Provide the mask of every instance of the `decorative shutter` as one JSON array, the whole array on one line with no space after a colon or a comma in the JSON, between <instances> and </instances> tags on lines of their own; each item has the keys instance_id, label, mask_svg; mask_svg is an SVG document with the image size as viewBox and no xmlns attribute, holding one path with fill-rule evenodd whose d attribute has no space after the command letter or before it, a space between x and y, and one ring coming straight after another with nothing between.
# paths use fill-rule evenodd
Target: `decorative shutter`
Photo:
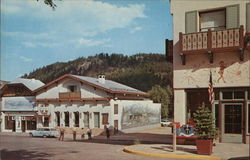
<instances>
[{"instance_id":1,"label":"decorative shutter","mask_svg":"<svg viewBox=\"0 0 250 160\"><path fill-rule=\"evenodd\" d=\"M235 28L239 28L239 5L237 4L238 5L234 5L228 6L226 8L226 28L228 29Z\"/></svg>"},{"instance_id":2,"label":"decorative shutter","mask_svg":"<svg viewBox=\"0 0 250 160\"><path fill-rule=\"evenodd\" d=\"M198 12L196 11L189 11L191 12L186 12L185 15L185 33L190 33L197 32L197 16Z\"/></svg>"},{"instance_id":3,"label":"decorative shutter","mask_svg":"<svg viewBox=\"0 0 250 160\"><path fill-rule=\"evenodd\" d=\"M249 32L250 32L250 3L247 3L246 6L246 31Z\"/></svg>"}]
</instances>

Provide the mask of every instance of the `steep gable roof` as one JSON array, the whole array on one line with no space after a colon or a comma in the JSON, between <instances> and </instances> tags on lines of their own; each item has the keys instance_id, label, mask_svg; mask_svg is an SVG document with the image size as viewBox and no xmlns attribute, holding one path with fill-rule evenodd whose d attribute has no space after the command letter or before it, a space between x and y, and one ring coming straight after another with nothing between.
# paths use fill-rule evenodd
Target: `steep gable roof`
<instances>
[{"instance_id":1,"label":"steep gable roof","mask_svg":"<svg viewBox=\"0 0 250 160\"><path fill-rule=\"evenodd\" d=\"M8 83L11 84L16 84L20 83L26 86L26 87L32 91L33 91L43 86L44 86L44 82L43 84L40 80L32 79L18 78L12 82Z\"/></svg>"},{"instance_id":2,"label":"steep gable roof","mask_svg":"<svg viewBox=\"0 0 250 160\"><path fill-rule=\"evenodd\" d=\"M133 88L116 82L109 80L105 80L105 82L104 83L100 83L97 78L88 77L84 76L80 76L76 75L66 74L54 80L39 88L34 91L35 92L39 92L48 87L58 82L59 81L64 79L67 78L73 79L81 82L87 85L98 88L98 89L103 90L110 93L127 94L137 95L148 96L148 94L139 90Z\"/></svg>"}]
</instances>

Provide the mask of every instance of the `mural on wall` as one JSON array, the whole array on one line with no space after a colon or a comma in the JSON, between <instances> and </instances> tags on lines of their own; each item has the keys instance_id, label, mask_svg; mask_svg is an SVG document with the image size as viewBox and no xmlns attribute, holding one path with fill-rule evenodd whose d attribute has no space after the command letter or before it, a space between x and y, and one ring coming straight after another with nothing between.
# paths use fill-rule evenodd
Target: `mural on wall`
<instances>
[{"instance_id":1,"label":"mural on wall","mask_svg":"<svg viewBox=\"0 0 250 160\"><path fill-rule=\"evenodd\" d=\"M147 104L142 104L138 103L136 104L125 105L123 108L121 125L122 129L126 129L135 127L139 127L148 125L160 123L160 104L159 107L155 105L153 106L151 106Z\"/></svg>"},{"instance_id":2,"label":"mural on wall","mask_svg":"<svg viewBox=\"0 0 250 160\"><path fill-rule=\"evenodd\" d=\"M34 97L5 97L3 101L4 105L3 106L3 110L10 111L21 111L23 110L28 111L32 111L34 110L34 106L35 102Z\"/></svg>"},{"instance_id":3,"label":"mural on wall","mask_svg":"<svg viewBox=\"0 0 250 160\"><path fill-rule=\"evenodd\" d=\"M188 67L193 68L191 69L187 69L182 71L178 71L176 78L177 82L179 79L179 83L183 88L183 85L186 85L190 87L201 87L208 86L209 80L209 75L210 71L212 72L213 82L214 86L222 86L227 85L238 86L243 85L249 83L250 78L249 63L245 62L240 62L234 61L228 62L221 60L223 61L216 62L212 64L207 63L193 64Z\"/></svg>"}]
</instances>

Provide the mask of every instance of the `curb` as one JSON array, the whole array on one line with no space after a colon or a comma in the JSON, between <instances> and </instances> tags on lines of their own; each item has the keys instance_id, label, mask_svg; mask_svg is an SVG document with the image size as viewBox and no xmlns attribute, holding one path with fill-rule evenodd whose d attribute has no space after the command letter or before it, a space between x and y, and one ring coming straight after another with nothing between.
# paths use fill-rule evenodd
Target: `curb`
<instances>
[{"instance_id":1,"label":"curb","mask_svg":"<svg viewBox=\"0 0 250 160\"><path fill-rule=\"evenodd\" d=\"M163 157L168 158L185 159L191 159L208 160L222 160L222 158L220 157L214 156L210 156L194 155L188 155L174 154L170 154L156 153L144 152L132 150L127 147L124 147L123 151L128 153L140 155L154 157Z\"/></svg>"}]
</instances>

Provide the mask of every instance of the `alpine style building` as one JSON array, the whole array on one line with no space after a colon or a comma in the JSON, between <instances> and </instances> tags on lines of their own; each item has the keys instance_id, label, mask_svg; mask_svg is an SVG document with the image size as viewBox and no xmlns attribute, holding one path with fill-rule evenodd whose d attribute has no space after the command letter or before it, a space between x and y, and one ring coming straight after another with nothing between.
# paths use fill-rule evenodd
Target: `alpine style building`
<instances>
[{"instance_id":1,"label":"alpine style building","mask_svg":"<svg viewBox=\"0 0 250 160\"><path fill-rule=\"evenodd\" d=\"M174 76L173 80L174 96L174 117L175 121L184 124L193 116L193 112L204 103L212 109L215 118L216 126L220 131L220 142L238 142L249 143L250 127L250 33L250 5L249 0L242 0L238 1L228 0L170 0L171 6L171 13L173 17L173 71ZM209 100L208 87L211 76L214 94L212 101Z\"/></svg>"}]
</instances>

